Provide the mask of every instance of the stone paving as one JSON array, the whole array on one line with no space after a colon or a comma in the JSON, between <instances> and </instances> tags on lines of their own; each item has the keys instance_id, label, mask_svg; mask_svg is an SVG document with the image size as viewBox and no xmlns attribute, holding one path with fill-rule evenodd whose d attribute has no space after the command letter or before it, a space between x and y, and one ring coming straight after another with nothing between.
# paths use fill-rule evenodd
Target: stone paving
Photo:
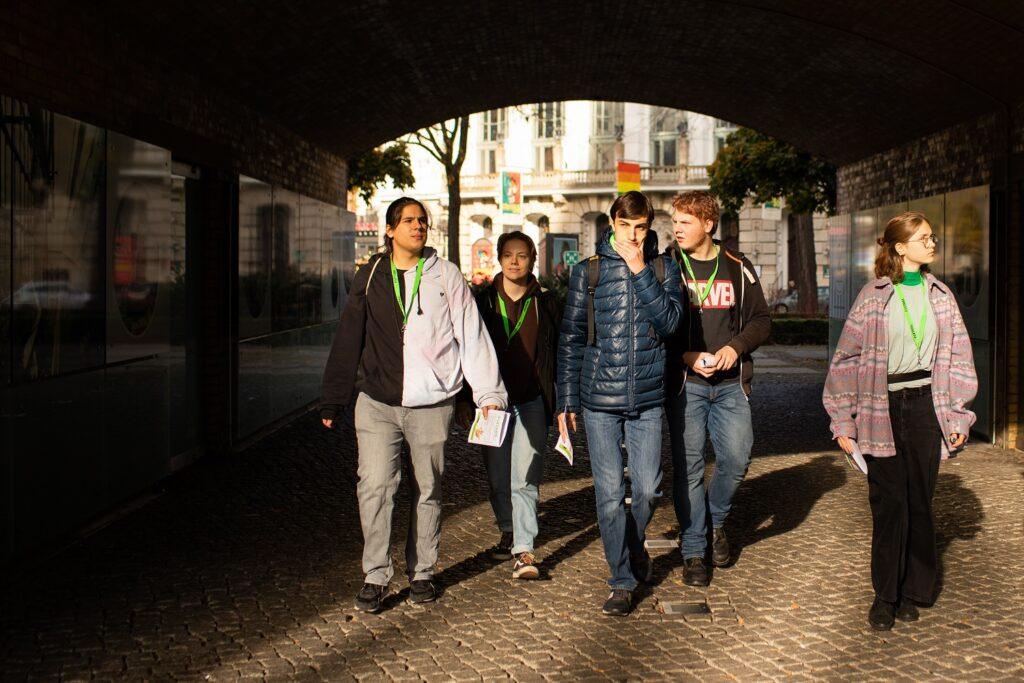
<instances>
[{"instance_id":1,"label":"stone paving","mask_svg":"<svg viewBox=\"0 0 1024 683\"><path fill-rule=\"evenodd\" d=\"M420 608L405 602L405 578L392 583L398 593L379 616L355 611L351 600L361 584L359 527L354 497L355 447L351 430L327 432L310 415L235 457L203 461L167 483L158 497L79 542L7 580L0 626L0 658L3 680L153 679L218 680L246 678L318 680L641 679L708 680L1021 680L1024 676L1024 458L979 445L942 467L935 502L944 582L936 604L917 622L880 634L867 628L865 616L871 597L868 561L870 526L865 480L830 447L820 396L824 357L775 349L765 349L752 400L755 417L755 458L726 528L739 552L734 567L716 571L707 590L683 586L678 552L655 549L655 577L632 616L618 620L600 615L607 572L598 535L585 446L571 468L552 452L542 492L539 552L544 564L541 581L513 582L510 563L492 562L483 551L497 540L478 456L454 431L447 465L443 538L438 579L445 592L438 603ZM651 538L670 538L677 527L667 495L651 526ZM707 601L710 615L675 616L663 613L664 604ZM396 513L394 553L400 564L407 500L403 495ZM786 367L816 368L815 373L786 373Z\"/></svg>"}]
</instances>

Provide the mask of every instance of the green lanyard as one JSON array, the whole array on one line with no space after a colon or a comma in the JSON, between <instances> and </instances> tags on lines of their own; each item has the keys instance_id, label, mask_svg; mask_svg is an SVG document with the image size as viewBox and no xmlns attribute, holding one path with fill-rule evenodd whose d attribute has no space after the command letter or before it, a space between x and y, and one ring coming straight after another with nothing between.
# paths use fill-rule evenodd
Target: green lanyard
<instances>
[{"instance_id":1,"label":"green lanyard","mask_svg":"<svg viewBox=\"0 0 1024 683\"><path fill-rule=\"evenodd\" d=\"M390 262L390 266L395 297L403 316L402 323L402 330L404 333L408 320L409 314L411 310L411 302L417 295L420 285L424 262L425 259L421 257L418 262L412 291L409 298L410 302L410 309L407 310L402 299L397 269L392 259Z\"/></svg>"},{"instance_id":2,"label":"green lanyard","mask_svg":"<svg viewBox=\"0 0 1024 683\"><path fill-rule=\"evenodd\" d=\"M926 322L928 306L926 300L924 303L919 324L919 328L915 328L901 284L895 284L895 289L900 300L906 321L918 352L920 352L924 339L924 330ZM927 298L927 291L925 287L925 282L922 278L921 284Z\"/></svg>"},{"instance_id":3,"label":"green lanyard","mask_svg":"<svg viewBox=\"0 0 1024 683\"><path fill-rule=\"evenodd\" d=\"M702 291L687 254L680 248L680 253L687 271L690 277L694 281L694 286L697 291L698 301L698 307L702 310L704 301L707 299L715 280L719 266L719 255L720 251L716 251L715 265L710 277Z\"/></svg>"},{"instance_id":4,"label":"green lanyard","mask_svg":"<svg viewBox=\"0 0 1024 683\"><path fill-rule=\"evenodd\" d=\"M521 312L514 328L510 329L510 321L508 317L505 304L500 294L496 294L498 301L499 307L504 329L509 342L519 331L528 313L532 298L531 296L524 301Z\"/></svg>"}]
</instances>

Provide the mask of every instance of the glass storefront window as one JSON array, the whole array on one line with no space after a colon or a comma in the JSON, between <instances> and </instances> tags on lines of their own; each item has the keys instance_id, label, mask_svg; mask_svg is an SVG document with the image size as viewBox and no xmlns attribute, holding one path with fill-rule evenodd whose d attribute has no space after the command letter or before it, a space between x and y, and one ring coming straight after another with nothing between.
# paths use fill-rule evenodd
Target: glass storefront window
<instances>
[{"instance_id":1,"label":"glass storefront window","mask_svg":"<svg viewBox=\"0 0 1024 683\"><path fill-rule=\"evenodd\" d=\"M104 364L104 250L105 130L5 98L4 125L11 147L12 256L13 286L9 296L12 313L13 375L15 380L29 381Z\"/></svg>"},{"instance_id":2,"label":"glass storefront window","mask_svg":"<svg viewBox=\"0 0 1024 683\"><path fill-rule=\"evenodd\" d=\"M935 196L909 201L909 210L920 212L925 216L932 228L933 232L940 240L943 245L945 240L944 213L945 208L944 195L933 195ZM930 266L930 271L938 278L944 280L944 261L943 248L937 250L936 258Z\"/></svg>"},{"instance_id":3,"label":"glass storefront window","mask_svg":"<svg viewBox=\"0 0 1024 683\"><path fill-rule=\"evenodd\" d=\"M944 247L946 281L955 293L971 337L977 339L989 339L988 293L989 265L989 195L987 187L976 187L946 194L946 238Z\"/></svg>"},{"instance_id":4,"label":"glass storefront window","mask_svg":"<svg viewBox=\"0 0 1024 683\"><path fill-rule=\"evenodd\" d=\"M134 359L167 351L169 343L168 288L172 280L171 264L174 247L171 187L171 158L168 150L111 131L108 135L107 192L107 224L110 230L107 344L107 362Z\"/></svg>"},{"instance_id":5,"label":"glass storefront window","mask_svg":"<svg viewBox=\"0 0 1024 683\"><path fill-rule=\"evenodd\" d=\"M12 314L11 281L12 277L11 226L11 210L12 174L14 169L12 150L8 142L7 124L3 122L9 109L13 109L13 101L0 95L0 125L3 129L0 133L0 384L7 385L11 380L11 350Z\"/></svg>"},{"instance_id":6,"label":"glass storefront window","mask_svg":"<svg viewBox=\"0 0 1024 683\"><path fill-rule=\"evenodd\" d=\"M853 228L851 244L851 252L852 260L850 276L851 302L855 299L863 286L874 279L874 262L877 255L878 246L876 241L880 233L876 209L854 212L853 217Z\"/></svg>"},{"instance_id":7,"label":"glass storefront window","mask_svg":"<svg viewBox=\"0 0 1024 683\"><path fill-rule=\"evenodd\" d=\"M245 338L270 332L270 293L271 261L273 253L273 207L271 187L265 183L244 177L240 179L239 202L239 250L238 263L240 300L239 304L240 322L240 337Z\"/></svg>"},{"instance_id":8,"label":"glass storefront window","mask_svg":"<svg viewBox=\"0 0 1024 683\"><path fill-rule=\"evenodd\" d=\"M269 184L242 175L239 180L238 290L239 294L238 310L239 338L244 339L270 333L270 283L273 236L273 211L272 192Z\"/></svg>"}]
</instances>

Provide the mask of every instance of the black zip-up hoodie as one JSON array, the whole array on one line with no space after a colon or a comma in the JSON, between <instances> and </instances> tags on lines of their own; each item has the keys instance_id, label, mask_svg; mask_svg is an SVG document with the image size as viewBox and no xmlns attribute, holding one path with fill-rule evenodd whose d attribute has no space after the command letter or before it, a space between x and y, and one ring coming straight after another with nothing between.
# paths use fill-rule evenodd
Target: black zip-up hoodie
<instances>
[{"instance_id":1,"label":"black zip-up hoodie","mask_svg":"<svg viewBox=\"0 0 1024 683\"><path fill-rule=\"evenodd\" d=\"M524 296L537 296L540 315L534 358L534 364L548 423L553 424L555 412L555 375L560 328L563 311L561 305L553 292L541 288L538 282L533 279L531 288ZM506 344L504 327L496 310L498 294L494 282L474 295L483 321L500 356ZM458 397L459 402L471 403L472 398L471 389L467 383Z\"/></svg>"},{"instance_id":2,"label":"black zip-up hoodie","mask_svg":"<svg viewBox=\"0 0 1024 683\"><path fill-rule=\"evenodd\" d=\"M719 246L730 278L737 293L737 305L731 310L730 325L734 337L726 344L736 350L739 356L740 374L744 392L750 395L753 372L753 361L750 354L769 338L771 330L771 318L761 284L752 264L742 253L729 250L716 239L715 244ZM674 335L667 340L667 360L666 387L670 396L681 392L688 368L683 360L684 353L695 348L701 348L701 340L694 337L700 333L695 316L685 316L685 320ZM689 277L683 265L678 245L674 241L665 250L665 254L670 256L680 267L684 300L689 301L687 290Z\"/></svg>"}]
</instances>

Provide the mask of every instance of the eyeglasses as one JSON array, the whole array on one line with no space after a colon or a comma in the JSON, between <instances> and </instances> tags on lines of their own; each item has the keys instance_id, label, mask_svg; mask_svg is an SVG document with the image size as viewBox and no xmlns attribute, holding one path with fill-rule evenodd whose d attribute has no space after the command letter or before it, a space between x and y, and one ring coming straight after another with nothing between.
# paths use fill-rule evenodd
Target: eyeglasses
<instances>
[{"instance_id":1,"label":"eyeglasses","mask_svg":"<svg viewBox=\"0 0 1024 683\"><path fill-rule=\"evenodd\" d=\"M915 240L907 240L906 243L919 242L926 246L930 243L932 246L937 247L939 244L939 239L933 235Z\"/></svg>"}]
</instances>

